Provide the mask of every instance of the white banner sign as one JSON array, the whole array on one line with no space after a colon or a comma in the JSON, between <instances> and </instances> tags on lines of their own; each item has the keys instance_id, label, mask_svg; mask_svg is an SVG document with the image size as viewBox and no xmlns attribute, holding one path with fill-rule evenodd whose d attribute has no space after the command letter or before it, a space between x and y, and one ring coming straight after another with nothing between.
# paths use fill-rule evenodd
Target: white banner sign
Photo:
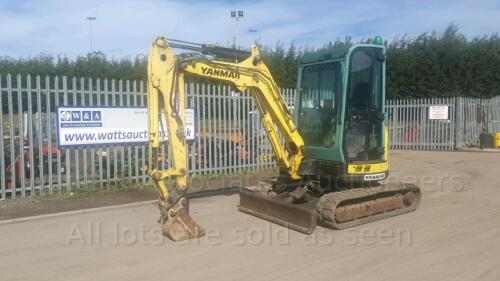
<instances>
[{"instance_id":1,"label":"white banner sign","mask_svg":"<svg viewBox=\"0 0 500 281\"><path fill-rule=\"evenodd\" d=\"M147 116L147 108L141 108L94 107L69 107L61 106L57 108L57 133L58 143L59 147L76 146L103 145L131 144L148 143ZM195 140L195 131L194 108L186 108L186 140ZM166 124L162 124L161 138L167 141Z\"/></svg>"},{"instance_id":2,"label":"white banner sign","mask_svg":"<svg viewBox=\"0 0 500 281\"><path fill-rule=\"evenodd\" d=\"M438 106L429 106L429 119L434 120L448 120L448 111L449 113L448 106L446 105L440 105Z\"/></svg>"}]
</instances>

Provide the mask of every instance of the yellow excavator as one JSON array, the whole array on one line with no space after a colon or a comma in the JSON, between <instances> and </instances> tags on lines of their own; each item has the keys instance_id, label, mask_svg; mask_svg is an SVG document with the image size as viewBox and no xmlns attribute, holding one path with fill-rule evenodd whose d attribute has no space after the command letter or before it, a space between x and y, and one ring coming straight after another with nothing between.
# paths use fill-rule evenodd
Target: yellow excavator
<instances>
[{"instance_id":1,"label":"yellow excavator","mask_svg":"<svg viewBox=\"0 0 500 281\"><path fill-rule=\"evenodd\" d=\"M300 61L294 112L292 116L269 70L265 64L256 46L247 51L157 37L151 45L148 60L148 102L149 156L147 170L154 182L159 194L160 222L164 235L175 241L204 236L204 230L189 214L189 205L187 197L187 156L185 132L185 74L227 83L242 93L249 94L254 99L279 169L278 176L263 181L252 187L241 188L238 210L310 235L318 224L335 229L342 229L413 211L417 208L421 200L421 192L417 185L405 183L382 183L388 175L388 132L385 126L385 49L379 36L370 44L358 44L350 47L332 48L306 54ZM162 142L160 135L163 121L166 126L172 153L171 168L164 170L154 161ZM173 49L179 49L191 51L175 55Z\"/></svg>"}]
</instances>

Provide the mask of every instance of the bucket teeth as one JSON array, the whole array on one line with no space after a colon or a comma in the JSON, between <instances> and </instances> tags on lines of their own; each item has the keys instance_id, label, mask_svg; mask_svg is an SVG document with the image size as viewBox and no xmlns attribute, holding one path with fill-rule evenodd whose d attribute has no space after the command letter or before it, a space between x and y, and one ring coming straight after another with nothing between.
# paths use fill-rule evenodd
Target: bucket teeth
<instances>
[{"instance_id":1,"label":"bucket teeth","mask_svg":"<svg viewBox=\"0 0 500 281\"><path fill-rule=\"evenodd\" d=\"M201 237L205 235L204 229L195 222L193 218L189 214L189 209L188 202L187 198L183 197L175 203L172 207L165 211L162 227L163 234L173 241L179 241Z\"/></svg>"}]
</instances>

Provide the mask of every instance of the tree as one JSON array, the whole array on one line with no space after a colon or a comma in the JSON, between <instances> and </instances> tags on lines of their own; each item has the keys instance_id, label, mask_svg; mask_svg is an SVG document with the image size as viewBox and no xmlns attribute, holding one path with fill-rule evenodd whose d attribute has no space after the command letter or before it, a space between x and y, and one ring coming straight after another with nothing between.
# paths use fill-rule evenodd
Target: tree
<instances>
[{"instance_id":1,"label":"tree","mask_svg":"<svg viewBox=\"0 0 500 281\"><path fill-rule=\"evenodd\" d=\"M497 95L500 87L500 38L497 33L473 38L469 40L461 33L456 25L451 24L440 34L435 31L412 37L408 36L396 37L389 43L385 42L387 49L387 94L389 98L440 97L458 96L489 97ZM145 80L147 73L147 58L143 56L118 60L110 60L102 52L93 52L84 56L80 56L73 60L63 56L54 57L43 54L37 57L15 59L8 57L0 57L0 74L26 74L46 76L65 75L71 77L103 78L129 80ZM262 46L260 42L256 42L277 84L284 88L295 88L299 62L305 53L316 51L313 47L297 47L294 42L287 46L280 41L273 47ZM348 36L343 39L337 38L318 49L353 46L352 38ZM368 38L360 41L366 43L372 40Z\"/></svg>"}]
</instances>

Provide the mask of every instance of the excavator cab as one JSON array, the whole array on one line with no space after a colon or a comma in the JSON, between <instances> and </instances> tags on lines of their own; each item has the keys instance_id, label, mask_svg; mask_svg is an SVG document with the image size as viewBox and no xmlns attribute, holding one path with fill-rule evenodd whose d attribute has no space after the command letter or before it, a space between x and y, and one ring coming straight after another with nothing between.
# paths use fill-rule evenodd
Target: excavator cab
<instances>
[{"instance_id":1,"label":"excavator cab","mask_svg":"<svg viewBox=\"0 0 500 281\"><path fill-rule=\"evenodd\" d=\"M375 44L359 44L352 47L343 47L327 49L314 53L306 54L301 61L298 72L297 93L295 103L294 119L303 138L306 146L305 152L304 167L301 171L302 175L330 176L358 182L373 180L380 180L386 177L388 168L386 156L385 123L385 49L383 45ZM325 167L318 170L318 166Z\"/></svg>"}]
</instances>

